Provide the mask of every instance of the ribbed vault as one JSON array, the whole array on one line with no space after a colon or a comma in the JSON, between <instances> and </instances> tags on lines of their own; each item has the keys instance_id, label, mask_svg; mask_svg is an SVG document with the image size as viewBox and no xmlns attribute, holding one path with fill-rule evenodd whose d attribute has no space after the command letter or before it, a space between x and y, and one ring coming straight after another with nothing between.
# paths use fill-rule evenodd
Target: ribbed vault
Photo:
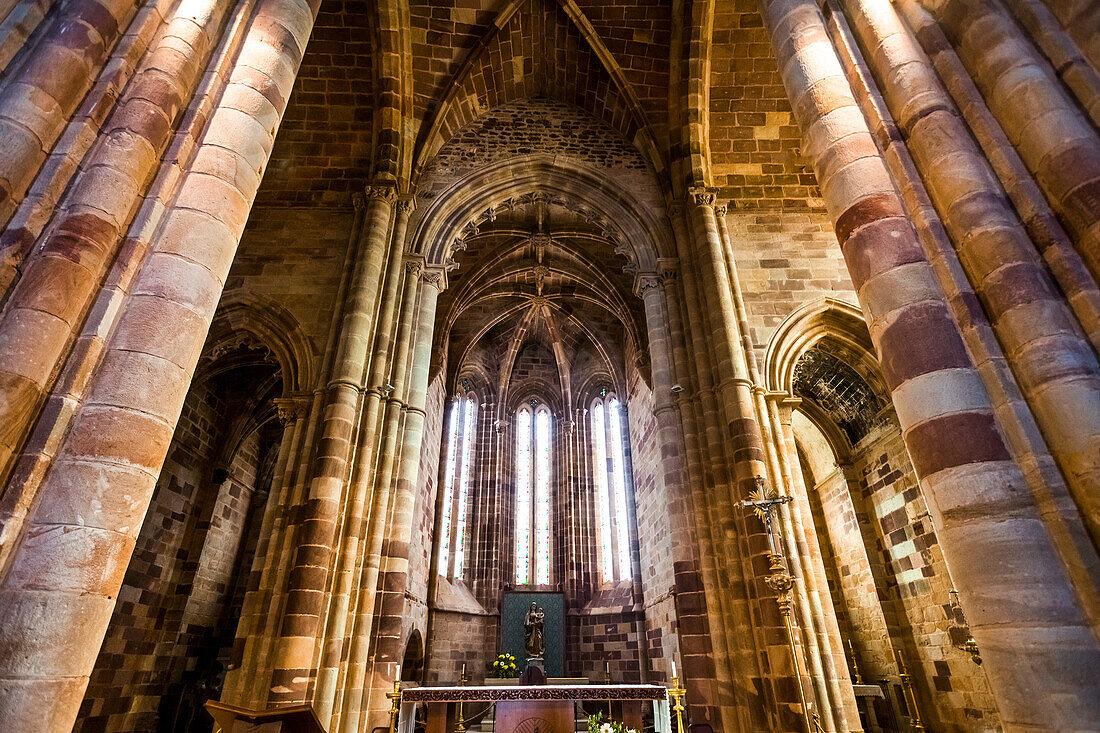
<instances>
[{"instance_id":1,"label":"ribbed vault","mask_svg":"<svg viewBox=\"0 0 1100 733\"><path fill-rule=\"evenodd\" d=\"M625 386L625 360L645 351L640 303L631 293L631 277L622 271L627 262L597 224L565 207L542 199L501 212L464 239L465 250L456 255L457 268L449 274L449 287L440 300L441 323L436 343L448 353L448 384L456 387L479 385L495 394L501 410L533 380L540 380L564 410L573 408L576 385L590 382L594 375L609 376L620 390Z\"/></svg>"}]
</instances>

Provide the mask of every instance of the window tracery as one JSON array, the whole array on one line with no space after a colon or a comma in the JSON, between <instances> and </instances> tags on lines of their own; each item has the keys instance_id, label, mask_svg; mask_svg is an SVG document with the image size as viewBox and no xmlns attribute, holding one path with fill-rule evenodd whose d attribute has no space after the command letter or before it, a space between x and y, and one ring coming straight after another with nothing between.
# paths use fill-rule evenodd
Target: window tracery
<instances>
[{"instance_id":1,"label":"window tracery","mask_svg":"<svg viewBox=\"0 0 1100 733\"><path fill-rule=\"evenodd\" d=\"M516 412L516 520L515 579L517 584L549 585L550 581L550 558L551 554L550 529L551 414L545 406L530 407L524 406Z\"/></svg>"},{"instance_id":2,"label":"window tracery","mask_svg":"<svg viewBox=\"0 0 1100 733\"><path fill-rule=\"evenodd\" d=\"M473 394L464 399L456 398L450 410L440 531L440 539L438 559L438 575L453 578L461 578L464 569L469 487L474 450L477 404Z\"/></svg>"},{"instance_id":3,"label":"window tracery","mask_svg":"<svg viewBox=\"0 0 1100 733\"><path fill-rule=\"evenodd\" d=\"M593 459L599 521L599 553L601 578L605 583L632 577L626 489L625 434L621 406L617 398L611 396L595 398L590 409Z\"/></svg>"}]
</instances>

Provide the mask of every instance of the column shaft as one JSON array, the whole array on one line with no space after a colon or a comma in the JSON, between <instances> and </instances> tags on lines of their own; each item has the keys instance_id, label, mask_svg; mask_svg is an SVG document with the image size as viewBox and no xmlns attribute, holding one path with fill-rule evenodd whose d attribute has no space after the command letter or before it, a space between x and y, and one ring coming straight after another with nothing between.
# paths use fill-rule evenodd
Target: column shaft
<instances>
[{"instance_id":1,"label":"column shaft","mask_svg":"<svg viewBox=\"0 0 1100 733\"><path fill-rule=\"evenodd\" d=\"M1095 279L1100 280L1100 208L1096 204L1100 191L1100 137L1062 87L1036 50L1003 8L991 0L922 0L954 43L959 55L1012 143L1074 238L1076 246Z\"/></svg>"},{"instance_id":2,"label":"column shaft","mask_svg":"<svg viewBox=\"0 0 1100 733\"><path fill-rule=\"evenodd\" d=\"M761 7L791 102L829 209L902 425L903 437L922 485L988 672L1006 725L1085 727L1100 716L1100 701L1081 699L1079 691L1100 686L1100 650L1021 473L998 430L989 396L976 372L872 136L854 98L817 6L810 0L762 0ZM1055 711L1042 711L1030 703L1036 694L1074 697L1075 703ZM1030 548L1027 554L1016 551L1022 541ZM1022 594L1031 599L1027 605L1016 602ZM988 558L1004 558L1004 563L991 564Z\"/></svg>"},{"instance_id":3,"label":"column shaft","mask_svg":"<svg viewBox=\"0 0 1100 733\"><path fill-rule=\"evenodd\" d=\"M1090 345L1076 327L1074 317L996 181L996 177L972 138L926 56L887 0L844 0L861 46L945 226L959 254L959 260L983 306L1014 374L1054 457L1063 472L1094 539L1100 541L1100 366Z\"/></svg>"},{"instance_id":4,"label":"column shaft","mask_svg":"<svg viewBox=\"0 0 1100 733\"><path fill-rule=\"evenodd\" d=\"M310 487L303 513L293 569L288 577L287 596L273 674L270 699L274 703L306 702L321 663L317 645L324 632L329 602L328 596L336 557L338 529L349 520L346 510L356 500L347 493L361 415L361 392L387 246L394 194L390 187L374 187L367 202L362 233L363 245L350 281L326 397L323 422L311 471Z\"/></svg>"},{"instance_id":5,"label":"column shaft","mask_svg":"<svg viewBox=\"0 0 1100 733\"><path fill-rule=\"evenodd\" d=\"M7 223L58 136L99 73L113 46L137 10L136 0L80 0L63 4L48 23L35 47L34 52L9 80L0 93L0 174L0 224Z\"/></svg>"},{"instance_id":6,"label":"column shaft","mask_svg":"<svg viewBox=\"0 0 1100 733\"><path fill-rule=\"evenodd\" d=\"M187 107L218 38L231 0L183 0L136 74L70 189L47 234L25 265L0 318L0 426L0 482L6 481L19 450L103 280L119 250L124 235L157 168L183 110ZM180 45L194 51L186 56L179 52Z\"/></svg>"},{"instance_id":7,"label":"column shaft","mask_svg":"<svg viewBox=\"0 0 1100 733\"><path fill-rule=\"evenodd\" d=\"M293 0L261 0L248 29L232 77L203 137L201 149L185 179L122 310L100 367L42 490L23 537L0 584L0 611L7 621L0 629L0 721L9 730L68 730L73 724L174 428L211 319L265 165L313 23L315 8Z\"/></svg>"}]
</instances>

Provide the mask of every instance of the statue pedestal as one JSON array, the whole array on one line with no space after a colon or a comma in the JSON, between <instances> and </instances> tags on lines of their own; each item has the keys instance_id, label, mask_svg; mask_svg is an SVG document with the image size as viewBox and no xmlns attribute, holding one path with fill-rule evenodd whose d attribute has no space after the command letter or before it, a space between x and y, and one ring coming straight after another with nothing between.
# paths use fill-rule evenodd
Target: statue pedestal
<instances>
[{"instance_id":1,"label":"statue pedestal","mask_svg":"<svg viewBox=\"0 0 1100 733\"><path fill-rule=\"evenodd\" d=\"M254 710L234 706L214 701L208 701L205 706L222 733L326 733L310 705Z\"/></svg>"}]
</instances>

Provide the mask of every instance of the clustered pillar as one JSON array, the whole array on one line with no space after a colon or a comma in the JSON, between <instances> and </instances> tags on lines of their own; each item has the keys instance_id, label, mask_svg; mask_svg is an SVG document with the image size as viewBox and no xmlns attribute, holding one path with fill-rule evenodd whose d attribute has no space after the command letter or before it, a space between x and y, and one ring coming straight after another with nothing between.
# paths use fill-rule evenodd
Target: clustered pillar
<instances>
[{"instance_id":1,"label":"clustered pillar","mask_svg":"<svg viewBox=\"0 0 1100 733\"><path fill-rule=\"evenodd\" d=\"M1088 725L1100 715L1094 704L1086 701L1042 713L1020 690L1053 698L1098 684L1100 649L1050 534L994 417L992 404L944 300L944 296L842 70L817 5L805 0L765 0L761 5L795 115L806 137L806 153L814 166L890 388L907 447L932 512L973 633L986 660L989 678L1005 724L1039 728L1054 723L1069 728ZM990 565L991 557L1015 558L1010 564ZM1021 646L1028 650L1029 664L1018 664ZM1023 594L1031 599L1027 605L1016 602Z\"/></svg>"},{"instance_id":2,"label":"clustered pillar","mask_svg":"<svg viewBox=\"0 0 1100 733\"><path fill-rule=\"evenodd\" d=\"M20 538L10 552L0 582L0 609L6 621L0 629L0 718L8 728L27 730L68 730L73 724L161 466L163 461L227 273L270 152L317 9L293 0L259 0L238 48L236 61L191 166L182 180L155 239L119 312L100 364L74 417ZM194 24L178 32L206 33ZM71 7L102 7L95 3L73 3Z\"/></svg>"}]
</instances>

